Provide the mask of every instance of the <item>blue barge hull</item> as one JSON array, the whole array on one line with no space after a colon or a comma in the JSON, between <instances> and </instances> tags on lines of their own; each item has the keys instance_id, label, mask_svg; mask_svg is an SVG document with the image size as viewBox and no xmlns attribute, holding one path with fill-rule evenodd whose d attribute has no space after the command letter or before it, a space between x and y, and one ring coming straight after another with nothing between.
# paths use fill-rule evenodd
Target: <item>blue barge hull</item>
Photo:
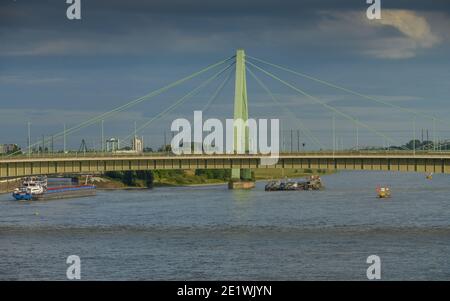
<instances>
[{"instance_id":1,"label":"blue barge hull","mask_svg":"<svg viewBox=\"0 0 450 301\"><path fill-rule=\"evenodd\" d=\"M38 194L34 194L32 195L28 193L23 193L13 194L13 197L17 200L50 200L57 199L72 198L92 196L96 195L96 186L86 185L80 186L74 186L58 187L48 188L44 193Z\"/></svg>"}]
</instances>

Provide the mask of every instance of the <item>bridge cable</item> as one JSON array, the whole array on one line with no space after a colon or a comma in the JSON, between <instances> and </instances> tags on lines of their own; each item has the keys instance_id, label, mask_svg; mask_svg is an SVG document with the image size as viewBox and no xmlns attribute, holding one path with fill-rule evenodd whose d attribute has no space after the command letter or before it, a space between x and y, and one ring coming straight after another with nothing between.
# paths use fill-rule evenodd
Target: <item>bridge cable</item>
<instances>
[{"instance_id":1,"label":"bridge cable","mask_svg":"<svg viewBox=\"0 0 450 301\"><path fill-rule=\"evenodd\" d=\"M247 67L247 70L250 74L265 91L270 97L275 104L281 107L283 111L297 122L299 123L300 127L300 129L311 141L319 146L319 148L326 149L326 148L313 134L303 123L301 120L290 111L278 100L267 86L252 72L250 68Z\"/></svg>"},{"instance_id":2,"label":"bridge cable","mask_svg":"<svg viewBox=\"0 0 450 301\"><path fill-rule=\"evenodd\" d=\"M109 116L114 113L122 111L128 108L138 104L153 97L157 96L181 84L202 74L214 68L222 65L235 57L231 57L211 65L210 65L203 69L183 78L165 86L130 102L100 115L95 118L94 122L90 124L90 125L102 119L107 115ZM66 134L71 133L72 128L67 130L66 129ZM83 123L79 125L78 126L82 125Z\"/></svg>"},{"instance_id":3,"label":"bridge cable","mask_svg":"<svg viewBox=\"0 0 450 301\"><path fill-rule=\"evenodd\" d=\"M397 143L395 140L384 134L374 129L368 125L354 118L346 113L341 111L330 105L324 102L318 98L314 96L309 94L301 89L300 89L285 81L273 74L259 67L248 61L247 63L269 76L278 81L297 92L303 95L326 108L342 116L351 121L364 127L370 131L397 145ZM410 150L405 147L401 146L404 150Z\"/></svg>"},{"instance_id":4,"label":"bridge cable","mask_svg":"<svg viewBox=\"0 0 450 301\"><path fill-rule=\"evenodd\" d=\"M310 139L320 147L318 148L325 148L325 147L312 133L303 123L300 119L287 109L285 107L274 95L268 87L252 72L250 68L247 67L247 70L251 75L266 92L271 98L274 103L281 107L283 111L293 119L297 121L300 125L300 129L305 136L309 136L308 138Z\"/></svg>"},{"instance_id":5,"label":"bridge cable","mask_svg":"<svg viewBox=\"0 0 450 301\"><path fill-rule=\"evenodd\" d=\"M122 111L140 103L151 98L159 95L166 91L179 85L204 73L214 68L222 65L235 57L231 57L221 61L214 64L210 65L203 69L181 79L165 86L148 94L141 97L119 107L102 114L95 118L93 118L91 123L83 126L82 127L88 126L93 124L105 118L109 117L118 112ZM72 133L76 131L81 128L75 128L80 127L83 123L79 125L70 129L66 130L66 135ZM64 134L64 132L61 133Z\"/></svg>"},{"instance_id":6,"label":"bridge cable","mask_svg":"<svg viewBox=\"0 0 450 301\"><path fill-rule=\"evenodd\" d=\"M126 141L134 135L134 132L138 132L149 126L153 122L163 117L170 112L180 105L185 101L198 93L202 89L226 71L232 67L235 63L233 62L210 77L195 88L177 100L177 101L155 116L153 117L138 128L125 138L123 139Z\"/></svg>"},{"instance_id":7,"label":"bridge cable","mask_svg":"<svg viewBox=\"0 0 450 301\"><path fill-rule=\"evenodd\" d=\"M447 121L438 118L432 115L419 111L408 108L405 108L401 106L396 105L386 101L381 100L371 96L363 94L353 90L332 83L300 72L295 71L286 67L271 63L267 61L250 56L247 55L247 57L254 60L259 62L279 69L299 76L322 84L360 97L369 100L395 108L405 112L419 116L425 117L434 120L439 121L444 124L450 125Z\"/></svg>"},{"instance_id":8,"label":"bridge cable","mask_svg":"<svg viewBox=\"0 0 450 301\"><path fill-rule=\"evenodd\" d=\"M85 127L89 126L107 118L117 113L125 110L144 101L159 95L166 91L171 89L179 85L204 73L214 68L222 65L226 63L235 58L235 55L226 59L219 61L189 75L182 78L163 87L153 91L145 95L131 101L125 104L92 118L62 132L53 135L53 138L56 139L63 137L65 135L71 134ZM30 145L27 149L41 144L38 142ZM9 156L16 155L19 151L14 152L8 155ZM49 142L51 138L47 138L44 142Z\"/></svg>"},{"instance_id":9,"label":"bridge cable","mask_svg":"<svg viewBox=\"0 0 450 301\"><path fill-rule=\"evenodd\" d=\"M209 109L213 102L217 99L218 95L222 92L223 89L229 81L233 73L233 69L231 69L227 76L224 80L218 87L217 89L207 103L203 106L202 111L204 113Z\"/></svg>"}]
</instances>

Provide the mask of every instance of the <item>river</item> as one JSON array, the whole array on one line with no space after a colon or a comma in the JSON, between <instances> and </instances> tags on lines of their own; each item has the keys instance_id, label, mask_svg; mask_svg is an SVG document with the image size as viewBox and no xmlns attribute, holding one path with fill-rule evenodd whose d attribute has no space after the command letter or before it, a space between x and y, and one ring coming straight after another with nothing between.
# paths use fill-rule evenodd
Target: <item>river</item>
<instances>
[{"instance_id":1,"label":"river","mask_svg":"<svg viewBox=\"0 0 450 301\"><path fill-rule=\"evenodd\" d=\"M322 177L326 188L322 191L284 192L264 192L264 183L260 181L252 191L230 191L224 185L196 187L157 188L151 190L119 191L98 191L97 197L37 202L13 202L10 195L0 194L0 280L66 280L66 257L77 254L81 260L81 280L366 280L367 257L374 254L381 258L381 280L450 280L450 177L446 175L434 175L433 180L425 180L425 174L377 172L340 172ZM392 199L384 200L375 198L376 184L389 184L392 190Z\"/></svg>"}]
</instances>

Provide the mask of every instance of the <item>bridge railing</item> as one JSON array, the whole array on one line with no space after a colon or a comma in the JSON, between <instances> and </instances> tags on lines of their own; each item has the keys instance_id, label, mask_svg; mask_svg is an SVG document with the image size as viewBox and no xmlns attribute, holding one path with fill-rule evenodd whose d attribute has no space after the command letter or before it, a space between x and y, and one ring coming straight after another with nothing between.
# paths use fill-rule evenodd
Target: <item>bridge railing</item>
<instances>
[{"instance_id":1,"label":"bridge railing","mask_svg":"<svg viewBox=\"0 0 450 301\"><path fill-rule=\"evenodd\" d=\"M0 155L0 160L29 159L39 159L72 158L88 158L115 157L119 158L126 157L174 157L179 156L169 152L65 152L67 153L58 152L56 153L43 153L21 154L12 156L4 155ZM280 157L289 156L327 156L331 157L336 156L349 156L353 157L374 155L392 155L409 157L420 156L450 156L450 151L432 151L428 150L420 151L390 150L363 150L357 151L353 150L343 151L336 151L324 150L322 151L311 151L289 152L284 152L279 154ZM229 157L247 155L245 154L217 154L210 157L222 155ZM205 154L183 154L182 157L209 156ZM259 155L253 155L259 157L268 155Z\"/></svg>"}]
</instances>

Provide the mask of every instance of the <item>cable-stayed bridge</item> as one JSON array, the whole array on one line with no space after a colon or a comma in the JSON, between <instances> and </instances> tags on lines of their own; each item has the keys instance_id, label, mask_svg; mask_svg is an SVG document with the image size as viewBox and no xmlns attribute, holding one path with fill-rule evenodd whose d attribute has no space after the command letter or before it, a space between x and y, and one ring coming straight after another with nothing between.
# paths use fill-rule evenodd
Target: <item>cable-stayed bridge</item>
<instances>
[{"instance_id":1,"label":"cable-stayed bridge","mask_svg":"<svg viewBox=\"0 0 450 301\"><path fill-rule=\"evenodd\" d=\"M29 137L27 149L0 157L0 178L18 177L32 175L75 173L98 173L110 171L172 169L200 169L221 168L232 169L232 177L236 179L250 180L250 170L256 168L297 168L351 170L373 170L450 173L450 152L445 151L449 143L437 137L435 128L437 124L449 127L450 122L409 107L405 107L337 85L333 83L248 55L242 50L238 50L236 54L184 77L147 94L43 139L41 146L37 143L32 144ZM234 129L234 140L235 150L239 139L243 139L244 153L175 155L170 152L154 153L121 153L105 152L103 133L101 149L95 152L76 152L66 149L66 141L67 137L84 129L103 122L141 103L148 101L181 85L201 76L210 75L194 88L138 127L122 140L127 147L127 142L151 125L155 124L207 87L215 84L213 92L201 110L206 111L214 102L235 73L234 98L234 115L229 117L246 121L252 113L248 111L247 74L264 91L273 103L281 108L285 116L289 116L302 134L315 147L315 151L300 151L299 142L296 151L292 147L293 141L291 132L291 150L280 153L278 162L274 166L262 164L266 155L249 153L249 140L248 129ZM286 80L274 72L267 69L268 67L286 73L347 93L362 100L372 102L410 115L413 122L412 144L408 146L402 145L398 141L383 131L375 128L362 120L308 92L294 83ZM333 139L331 149L292 111L285 107L261 76L274 81L307 100L331 113L333 117ZM335 133L335 115L349 121L357 130L355 138L357 144L351 151L340 149ZM365 150L359 147L359 129L367 131L381 138L386 144L399 146L394 149L390 147L384 147L377 150ZM417 137L415 122L420 118L433 122L432 140L428 140L426 149ZM44 146L55 140L64 140L64 146L61 152L44 152ZM37 153L32 150L39 146L43 150ZM241 131L240 136L235 131Z\"/></svg>"}]
</instances>

